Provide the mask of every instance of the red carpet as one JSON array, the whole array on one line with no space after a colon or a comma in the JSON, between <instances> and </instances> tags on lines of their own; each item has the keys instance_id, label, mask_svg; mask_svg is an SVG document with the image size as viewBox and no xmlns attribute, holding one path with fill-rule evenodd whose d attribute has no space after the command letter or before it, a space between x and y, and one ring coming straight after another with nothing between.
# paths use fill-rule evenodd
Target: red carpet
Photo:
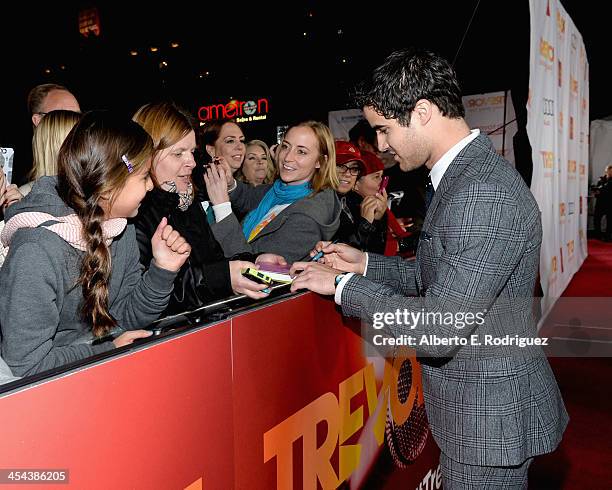
<instances>
[{"instance_id":1,"label":"red carpet","mask_svg":"<svg viewBox=\"0 0 612 490\"><path fill-rule=\"evenodd\" d=\"M588 240L588 250L589 254L581 268L575 275L563 294L566 297L612 297L612 243L608 243L597 240Z\"/></svg>"},{"instance_id":2,"label":"red carpet","mask_svg":"<svg viewBox=\"0 0 612 490\"><path fill-rule=\"evenodd\" d=\"M569 424L560 447L553 453L536 459L530 471L529 489L553 490L612 489L612 396L612 357L602 357L554 357L549 359L558 381L570 418ZM581 269L577 272L563 295L565 297L612 297L612 244L589 239L589 254ZM562 330L574 329L568 341L586 339L607 347L612 334L612 309L595 316L604 320L594 326L592 312L577 311L575 315L580 318L589 317L589 325L578 323L574 325L545 325L540 332L543 337L556 333Z\"/></svg>"}]
</instances>

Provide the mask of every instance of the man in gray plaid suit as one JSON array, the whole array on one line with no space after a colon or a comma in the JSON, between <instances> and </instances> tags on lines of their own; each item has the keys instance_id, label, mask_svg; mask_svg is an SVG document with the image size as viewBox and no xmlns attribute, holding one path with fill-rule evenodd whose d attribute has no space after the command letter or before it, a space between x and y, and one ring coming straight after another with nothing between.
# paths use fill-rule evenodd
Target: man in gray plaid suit
<instances>
[{"instance_id":1,"label":"man in gray plaid suit","mask_svg":"<svg viewBox=\"0 0 612 490\"><path fill-rule=\"evenodd\" d=\"M432 196L423 227L415 261L360 252L344 244L318 243L325 255L321 263L294 263L293 270L303 270L293 281L292 290L307 288L322 294L333 294L345 314L361 318L375 335L383 322L394 340L409 337L421 360L425 405L433 436L440 448L444 489L527 488L527 469L535 456L555 450L569 421L554 375L540 347L520 345L518 339L533 343L537 333L530 307L537 275L542 234L538 205L517 171L496 153L487 136L467 127L459 86L452 67L442 58L430 52L409 49L393 53L374 72L371 81L360 88L357 99L370 125L377 130L380 151L390 151L405 172L425 165L430 171Z\"/></svg>"}]
</instances>

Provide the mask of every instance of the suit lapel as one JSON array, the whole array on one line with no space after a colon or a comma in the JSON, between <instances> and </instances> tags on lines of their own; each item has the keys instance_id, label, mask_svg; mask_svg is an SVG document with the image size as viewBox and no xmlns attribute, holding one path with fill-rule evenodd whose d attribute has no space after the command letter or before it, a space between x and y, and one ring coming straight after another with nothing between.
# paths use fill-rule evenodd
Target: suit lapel
<instances>
[{"instance_id":1,"label":"suit lapel","mask_svg":"<svg viewBox=\"0 0 612 490\"><path fill-rule=\"evenodd\" d=\"M488 137L482 133L469 143L453 160L444 174L429 206L422 229L421 237L419 244L424 240L431 239L431 235L430 228L438 206L445 194L449 191L456 180L482 153L485 148L491 146ZM420 245L417 250L416 261L416 278L419 291L423 291L423 286L421 274L422 251Z\"/></svg>"},{"instance_id":2,"label":"suit lapel","mask_svg":"<svg viewBox=\"0 0 612 490\"><path fill-rule=\"evenodd\" d=\"M488 136L481 134L468 144L454 159L445 172L435 192L423 225L423 230L428 230L435 214L438 206L444 195L451 187L453 183L483 151L483 145L490 146L488 143Z\"/></svg>"}]
</instances>

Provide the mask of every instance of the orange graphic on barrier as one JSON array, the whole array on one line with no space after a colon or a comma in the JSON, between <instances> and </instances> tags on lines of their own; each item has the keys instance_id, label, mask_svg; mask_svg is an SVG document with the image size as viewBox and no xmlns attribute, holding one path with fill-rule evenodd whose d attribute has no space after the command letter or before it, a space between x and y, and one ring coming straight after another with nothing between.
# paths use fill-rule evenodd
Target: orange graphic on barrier
<instances>
[{"instance_id":1,"label":"orange graphic on barrier","mask_svg":"<svg viewBox=\"0 0 612 490\"><path fill-rule=\"evenodd\" d=\"M376 410L379 405L384 408L388 405L395 424L400 425L406 422L415 408L423 407L424 401L421 386L421 370L414 351L406 348L392 363L386 362L381 389L377 392L373 363L367 365L339 384L337 397L332 391L324 394L265 433L263 437L264 449L264 463L276 457L277 489L293 489L293 447L295 442L301 439L303 450L303 489L317 489L317 480L323 488L336 488L359 467L361 453L361 444L343 444L363 428L366 419L364 406L358 406L351 412L351 400L365 390L368 417L377 417L372 429L377 445L382 445L385 439L386 410ZM398 380L401 366L406 360L410 361L412 374L411 386L407 399L402 402L398 393ZM317 425L324 421L327 426L327 435L321 444L317 446ZM338 473L334 468L331 460L337 447L339 451Z\"/></svg>"}]
</instances>

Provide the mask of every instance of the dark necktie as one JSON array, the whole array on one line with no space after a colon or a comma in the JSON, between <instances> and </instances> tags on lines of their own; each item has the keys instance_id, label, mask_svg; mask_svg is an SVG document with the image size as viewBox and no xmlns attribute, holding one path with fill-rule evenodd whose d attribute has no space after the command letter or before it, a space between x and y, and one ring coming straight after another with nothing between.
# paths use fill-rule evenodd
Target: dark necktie
<instances>
[{"instance_id":1,"label":"dark necktie","mask_svg":"<svg viewBox=\"0 0 612 490\"><path fill-rule=\"evenodd\" d=\"M426 211L427 211L430 205L433 198L435 192L430 176L427 177L427 178L425 190L425 199Z\"/></svg>"},{"instance_id":2,"label":"dark necktie","mask_svg":"<svg viewBox=\"0 0 612 490\"><path fill-rule=\"evenodd\" d=\"M215 217L214 211L212 205L213 204L209 202L209 205L206 210L207 221L209 224L213 224L216 222Z\"/></svg>"}]
</instances>

